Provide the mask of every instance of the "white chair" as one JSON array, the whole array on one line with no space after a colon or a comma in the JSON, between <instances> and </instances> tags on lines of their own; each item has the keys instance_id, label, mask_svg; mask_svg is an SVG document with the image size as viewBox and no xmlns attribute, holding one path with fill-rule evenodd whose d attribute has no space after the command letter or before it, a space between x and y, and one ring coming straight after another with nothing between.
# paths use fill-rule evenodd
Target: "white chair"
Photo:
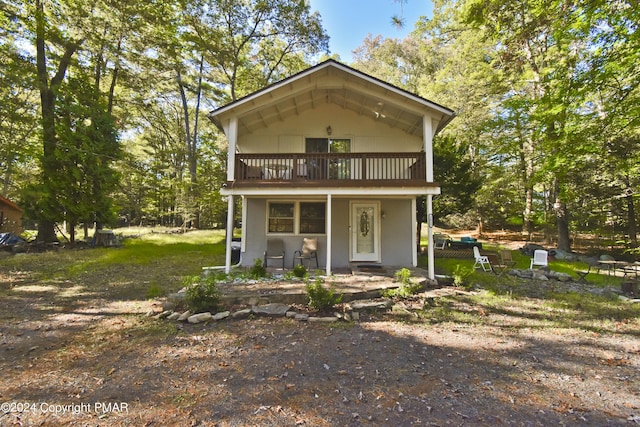
<instances>
[{"instance_id":1,"label":"white chair","mask_svg":"<svg viewBox=\"0 0 640 427\"><path fill-rule=\"evenodd\" d=\"M485 256L481 255L477 246L473 246L473 250L475 261L473 268L475 269L480 268L482 268L484 272L492 271L491 265L487 256Z\"/></svg>"},{"instance_id":2,"label":"white chair","mask_svg":"<svg viewBox=\"0 0 640 427\"><path fill-rule=\"evenodd\" d=\"M544 250L535 250L534 252L534 256L531 260L530 268L531 270L535 266L547 267L548 265L548 252Z\"/></svg>"}]
</instances>

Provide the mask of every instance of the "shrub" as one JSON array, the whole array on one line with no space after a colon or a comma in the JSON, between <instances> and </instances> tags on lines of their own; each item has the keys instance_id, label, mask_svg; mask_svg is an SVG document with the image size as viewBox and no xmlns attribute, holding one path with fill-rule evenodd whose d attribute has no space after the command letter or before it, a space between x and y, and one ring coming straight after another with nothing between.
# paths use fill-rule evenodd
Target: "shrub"
<instances>
[{"instance_id":1,"label":"shrub","mask_svg":"<svg viewBox=\"0 0 640 427\"><path fill-rule=\"evenodd\" d=\"M258 279L259 278L263 278L267 276L266 268L263 264L261 259L257 258L254 261L254 265L251 267L249 272L251 277Z\"/></svg>"},{"instance_id":2,"label":"shrub","mask_svg":"<svg viewBox=\"0 0 640 427\"><path fill-rule=\"evenodd\" d=\"M186 294L185 301L189 309L190 310L195 313L209 310L212 311L216 311L220 298L219 291L216 282L215 277L211 276L203 278L198 276L192 276L185 278L184 282L186 286Z\"/></svg>"},{"instance_id":3,"label":"shrub","mask_svg":"<svg viewBox=\"0 0 640 427\"><path fill-rule=\"evenodd\" d=\"M465 267L460 264L457 264L452 274L453 278L453 282L454 286L463 287L468 287L467 279L474 271L474 269L470 267Z\"/></svg>"},{"instance_id":4,"label":"shrub","mask_svg":"<svg viewBox=\"0 0 640 427\"><path fill-rule=\"evenodd\" d=\"M329 311L334 305L339 304L342 300L342 295L335 295L335 294L332 288L326 288L323 286L321 278L317 278L314 283L308 283L306 286L306 290L309 301L309 305L313 308L319 311Z\"/></svg>"},{"instance_id":5,"label":"shrub","mask_svg":"<svg viewBox=\"0 0 640 427\"><path fill-rule=\"evenodd\" d=\"M406 268L402 268L394 273L394 279L398 282L400 282L400 287L396 289L388 289L383 292L383 296L390 298L398 297L401 298L407 298L415 294L419 293L422 289L420 284L411 282L411 271Z\"/></svg>"},{"instance_id":6,"label":"shrub","mask_svg":"<svg viewBox=\"0 0 640 427\"><path fill-rule=\"evenodd\" d=\"M410 270L406 268L401 268L403 269L397 270L394 274L394 279L398 282L399 282L403 285L408 285L412 282L410 282L411 274L412 274Z\"/></svg>"},{"instance_id":7,"label":"shrub","mask_svg":"<svg viewBox=\"0 0 640 427\"><path fill-rule=\"evenodd\" d=\"M294 276L295 276L301 279L305 277L307 274L307 270L303 264L296 264L298 265L294 266L293 271Z\"/></svg>"}]
</instances>

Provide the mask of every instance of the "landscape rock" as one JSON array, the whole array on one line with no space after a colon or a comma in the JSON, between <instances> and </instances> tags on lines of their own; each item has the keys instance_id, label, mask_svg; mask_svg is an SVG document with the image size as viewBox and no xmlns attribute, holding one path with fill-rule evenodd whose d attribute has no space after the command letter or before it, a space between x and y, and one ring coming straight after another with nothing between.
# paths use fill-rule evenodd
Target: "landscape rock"
<instances>
[{"instance_id":1,"label":"landscape rock","mask_svg":"<svg viewBox=\"0 0 640 427\"><path fill-rule=\"evenodd\" d=\"M200 313L189 316L188 319L187 319L189 323L197 324L198 323L204 322L213 318L213 315L209 312L202 312L204 313Z\"/></svg>"},{"instance_id":2,"label":"landscape rock","mask_svg":"<svg viewBox=\"0 0 640 427\"><path fill-rule=\"evenodd\" d=\"M164 310L164 311L154 316L155 319L163 319L170 315L173 311L171 310Z\"/></svg>"},{"instance_id":3,"label":"landscape rock","mask_svg":"<svg viewBox=\"0 0 640 427\"><path fill-rule=\"evenodd\" d=\"M234 319L243 319L248 318L251 314L252 310L249 308L245 309L243 309L235 312L230 316Z\"/></svg>"},{"instance_id":4,"label":"landscape rock","mask_svg":"<svg viewBox=\"0 0 640 427\"><path fill-rule=\"evenodd\" d=\"M308 321L309 319L309 315L304 313L296 313L294 317L295 320L300 321Z\"/></svg>"},{"instance_id":5,"label":"landscape rock","mask_svg":"<svg viewBox=\"0 0 640 427\"><path fill-rule=\"evenodd\" d=\"M326 317L308 317L308 321L311 322L322 323L326 323L335 322L339 320L338 317L333 316L330 316Z\"/></svg>"},{"instance_id":6,"label":"landscape rock","mask_svg":"<svg viewBox=\"0 0 640 427\"><path fill-rule=\"evenodd\" d=\"M183 305L186 295L186 293L182 291L168 295L166 300L163 303L163 310L173 310L177 307Z\"/></svg>"},{"instance_id":7,"label":"landscape rock","mask_svg":"<svg viewBox=\"0 0 640 427\"><path fill-rule=\"evenodd\" d=\"M225 312L221 312L214 314L212 318L215 322L216 321L222 320L230 316L230 311L223 311Z\"/></svg>"},{"instance_id":8,"label":"landscape rock","mask_svg":"<svg viewBox=\"0 0 640 427\"><path fill-rule=\"evenodd\" d=\"M357 311L346 311L346 312L342 314L342 318L346 321L358 321L360 316L360 313Z\"/></svg>"},{"instance_id":9,"label":"landscape rock","mask_svg":"<svg viewBox=\"0 0 640 427\"><path fill-rule=\"evenodd\" d=\"M542 246L537 244L530 243L526 243L520 250L523 254L529 256L533 256L535 250L544 250L546 249Z\"/></svg>"},{"instance_id":10,"label":"landscape rock","mask_svg":"<svg viewBox=\"0 0 640 427\"><path fill-rule=\"evenodd\" d=\"M378 301L360 300L349 303L349 307L353 310L370 310L383 309L387 309L391 308L393 304L393 300L384 299L386 300Z\"/></svg>"},{"instance_id":11,"label":"landscape rock","mask_svg":"<svg viewBox=\"0 0 640 427\"><path fill-rule=\"evenodd\" d=\"M192 314L191 311L188 310L184 312L176 319L179 321L184 321L188 319Z\"/></svg>"},{"instance_id":12,"label":"landscape rock","mask_svg":"<svg viewBox=\"0 0 640 427\"><path fill-rule=\"evenodd\" d=\"M177 320L181 315L182 314L178 312L174 312L167 316L167 320Z\"/></svg>"},{"instance_id":13,"label":"landscape rock","mask_svg":"<svg viewBox=\"0 0 640 427\"><path fill-rule=\"evenodd\" d=\"M251 309L253 314L275 317L281 317L285 316L287 311L290 309L290 305L275 303L267 304L258 306L253 306Z\"/></svg>"}]
</instances>

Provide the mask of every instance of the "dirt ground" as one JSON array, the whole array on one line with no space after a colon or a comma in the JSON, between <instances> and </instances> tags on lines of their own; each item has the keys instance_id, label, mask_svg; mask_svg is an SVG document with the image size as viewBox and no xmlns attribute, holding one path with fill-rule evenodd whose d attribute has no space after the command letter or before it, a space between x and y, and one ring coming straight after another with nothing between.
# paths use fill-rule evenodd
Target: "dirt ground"
<instances>
[{"instance_id":1,"label":"dirt ground","mask_svg":"<svg viewBox=\"0 0 640 427\"><path fill-rule=\"evenodd\" d=\"M0 426L92 426L437 426L460 425L485 426L547 426L551 425L620 426L640 425L640 333L635 322L608 322L593 328L588 321L562 325L546 322L544 309L532 296L527 309L499 310L458 300L457 308L471 314L468 320L429 322L408 311L366 314L356 323L315 324L286 319L255 318L194 325L151 319L144 315L152 306L152 301L111 299L109 290L88 290L70 282L39 284L28 272L0 271L0 384Z\"/></svg>"}]
</instances>

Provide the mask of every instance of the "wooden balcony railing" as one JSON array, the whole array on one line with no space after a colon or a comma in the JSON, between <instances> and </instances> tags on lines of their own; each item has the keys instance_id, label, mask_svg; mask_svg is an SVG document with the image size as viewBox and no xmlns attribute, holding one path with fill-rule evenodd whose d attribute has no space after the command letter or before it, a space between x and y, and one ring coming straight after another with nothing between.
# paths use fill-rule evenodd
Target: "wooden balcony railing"
<instances>
[{"instance_id":1,"label":"wooden balcony railing","mask_svg":"<svg viewBox=\"0 0 640 427\"><path fill-rule=\"evenodd\" d=\"M298 185L310 184L331 185L361 185L365 184L380 185L413 185L425 184L426 179L425 154L419 153L288 153L266 154L236 154L235 179L237 184L262 183L294 183Z\"/></svg>"}]
</instances>

